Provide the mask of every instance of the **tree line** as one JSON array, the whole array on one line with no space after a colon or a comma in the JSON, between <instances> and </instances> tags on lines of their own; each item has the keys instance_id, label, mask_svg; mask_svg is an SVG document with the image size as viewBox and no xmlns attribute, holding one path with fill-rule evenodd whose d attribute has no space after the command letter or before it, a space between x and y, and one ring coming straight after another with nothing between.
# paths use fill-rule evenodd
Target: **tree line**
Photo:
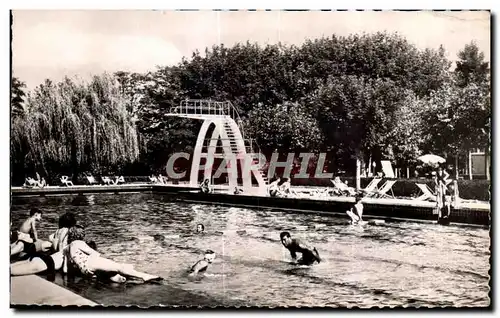
<instances>
[{"instance_id":1,"label":"tree line","mask_svg":"<svg viewBox=\"0 0 500 318\"><path fill-rule=\"evenodd\" d=\"M90 81L66 78L57 84L48 80L28 93L22 81L14 76L11 91L11 168L13 180L22 181L26 175L38 171L48 176L66 174L75 178L83 173L106 174L144 175L162 172L171 153L178 151L192 152L200 122L165 116L170 108L186 98L228 100L237 108L248 136L255 138L263 152L326 152L328 156L328 171L335 172L342 170L353 171L357 157L365 167L371 162L390 160L398 167L415 167L418 155L432 152L454 160L460 158L470 148L485 148L488 152L491 125L490 84L490 67L473 41L460 51L455 66L446 58L444 47L434 49L420 49L398 34L377 33L326 37L306 41L300 46L278 44L261 46L254 43L240 43L230 47L220 45L207 48L203 54L197 51L174 66L159 66L153 71L142 73L119 72L94 76Z\"/></svg>"}]
</instances>

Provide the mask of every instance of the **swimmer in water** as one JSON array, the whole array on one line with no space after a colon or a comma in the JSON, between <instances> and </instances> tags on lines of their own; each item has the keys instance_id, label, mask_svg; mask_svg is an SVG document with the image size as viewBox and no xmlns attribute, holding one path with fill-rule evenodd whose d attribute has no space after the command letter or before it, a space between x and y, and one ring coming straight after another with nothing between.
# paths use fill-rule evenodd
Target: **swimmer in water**
<instances>
[{"instance_id":1,"label":"swimmer in water","mask_svg":"<svg viewBox=\"0 0 500 318\"><path fill-rule=\"evenodd\" d=\"M215 252L211 250L207 250L205 253L204 259L200 260L192 266L190 270L189 271L189 276L195 276L199 274L200 273L204 273L207 269L210 264L214 261L215 257Z\"/></svg>"},{"instance_id":2,"label":"swimmer in water","mask_svg":"<svg viewBox=\"0 0 500 318\"><path fill-rule=\"evenodd\" d=\"M200 223L201 224L197 224L196 232L199 233L203 233L205 229L204 225Z\"/></svg>"},{"instance_id":3,"label":"swimmer in water","mask_svg":"<svg viewBox=\"0 0 500 318\"><path fill-rule=\"evenodd\" d=\"M311 247L297 239L292 239L289 232L280 232L280 238L283 246L289 250L293 261L300 265L311 265L315 262L320 263L321 259L317 250L313 247ZM302 257L297 261L297 252L301 253Z\"/></svg>"}]
</instances>

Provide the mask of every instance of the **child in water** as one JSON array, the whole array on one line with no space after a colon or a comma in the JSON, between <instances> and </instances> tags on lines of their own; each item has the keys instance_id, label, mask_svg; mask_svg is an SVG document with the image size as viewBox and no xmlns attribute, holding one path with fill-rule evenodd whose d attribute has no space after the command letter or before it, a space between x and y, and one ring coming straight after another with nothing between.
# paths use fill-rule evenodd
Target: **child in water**
<instances>
[{"instance_id":1,"label":"child in water","mask_svg":"<svg viewBox=\"0 0 500 318\"><path fill-rule=\"evenodd\" d=\"M208 268L209 265L214 261L215 257L215 252L211 250L207 250L205 253L204 258L198 261L193 265L189 271L189 276L196 276L200 273L204 273Z\"/></svg>"},{"instance_id":2,"label":"child in water","mask_svg":"<svg viewBox=\"0 0 500 318\"><path fill-rule=\"evenodd\" d=\"M355 197L355 205L351 209L346 212L349 216L351 219L351 224L355 224L362 223L363 221L362 217L363 213L363 209L364 207L361 201L362 197L358 195L358 196Z\"/></svg>"}]
</instances>

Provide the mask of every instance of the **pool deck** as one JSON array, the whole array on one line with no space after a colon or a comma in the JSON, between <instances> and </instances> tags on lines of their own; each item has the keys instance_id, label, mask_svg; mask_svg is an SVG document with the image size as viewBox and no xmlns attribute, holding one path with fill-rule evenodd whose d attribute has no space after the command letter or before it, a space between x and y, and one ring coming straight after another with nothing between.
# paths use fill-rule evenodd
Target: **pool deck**
<instances>
[{"instance_id":1,"label":"pool deck","mask_svg":"<svg viewBox=\"0 0 500 318\"><path fill-rule=\"evenodd\" d=\"M99 305L72 292L46 280L36 275L30 275L26 276L21 276L11 277L10 302L12 308L21 307L27 305L72 306L96 306Z\"/></svg>"},{"instance_id":2,"label":"pool deck","mask_svg":"<svg viewBox=\"0 0 500 318\"><path fill-rule=\"evenodd\" d=\"M290 198L273 198L261 195L256 190L247 194L232 195L222 190L209 194L201 194L197 187L193 187L186 183L165 185L161 184L133 183L120 185L79 185L70 187L52 186L41 188L34 188L12 187L11 192L13 196L32 196L63 195L72 194L76 195L96 193L125 193L142 192L163 193L167 194L176 193L174 199L195 202L205 203L228 204L239 206L262 208L284 209L297 212L317 212L336 215L351 208L354 202L354 197L333 197L309 196L305 188L297 187L297 191L304 191L301 196ZM366 205L364 215L394 219L436 220L437 216L433 213L436 203L412 199L390 198L365 198L361 201ZM481 225L490 225L490 203L467 200L461 200L458 204L451 208L451 222L458 223Z\"/></svg>"}]
</instances>

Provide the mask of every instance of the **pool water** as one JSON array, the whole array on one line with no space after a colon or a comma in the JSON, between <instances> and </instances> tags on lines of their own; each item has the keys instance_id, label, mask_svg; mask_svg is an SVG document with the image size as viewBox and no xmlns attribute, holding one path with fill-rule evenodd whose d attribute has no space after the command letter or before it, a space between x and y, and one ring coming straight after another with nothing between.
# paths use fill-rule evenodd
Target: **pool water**
<instances>
[{"instance_id":1,"label":"pool water","mask_svg":"<svg viewBox=\"0 0 500 318\"><path fill-rule=\"evenodd\" d=\"M78 280L70 282L58 276L56 283L100 304L106 305L261 306L339 306L343 307L400 306L489 306L490 237L488 228L460 226L446 226L409 222L386 223L382 225L350 226L346 219L314 214L295 214L284 211L251 209L181 202L170 196L145 193L131 194L105 194L78 196L16 197L12 199L11 218L15 227L28 215L30 207L39 206L45 212L38 231L41 238L47 238L56 228L59 215L71 211L77 215L79 223L86 227L88 239L96 241L98 249L105 257L121 262L132 264L139 270L162 276L166 280L160 285L108 284ZM278 240L281 231L286 231L316 247L323 259L323 263L310 267L297 267L289 263L291 257ZM215 250L217 257L202 279L188 279L186 272L203 254L206 249ZM197 223L205 224L205 233L198 235L195 231Z\"/></svg>"}]
</instances>

